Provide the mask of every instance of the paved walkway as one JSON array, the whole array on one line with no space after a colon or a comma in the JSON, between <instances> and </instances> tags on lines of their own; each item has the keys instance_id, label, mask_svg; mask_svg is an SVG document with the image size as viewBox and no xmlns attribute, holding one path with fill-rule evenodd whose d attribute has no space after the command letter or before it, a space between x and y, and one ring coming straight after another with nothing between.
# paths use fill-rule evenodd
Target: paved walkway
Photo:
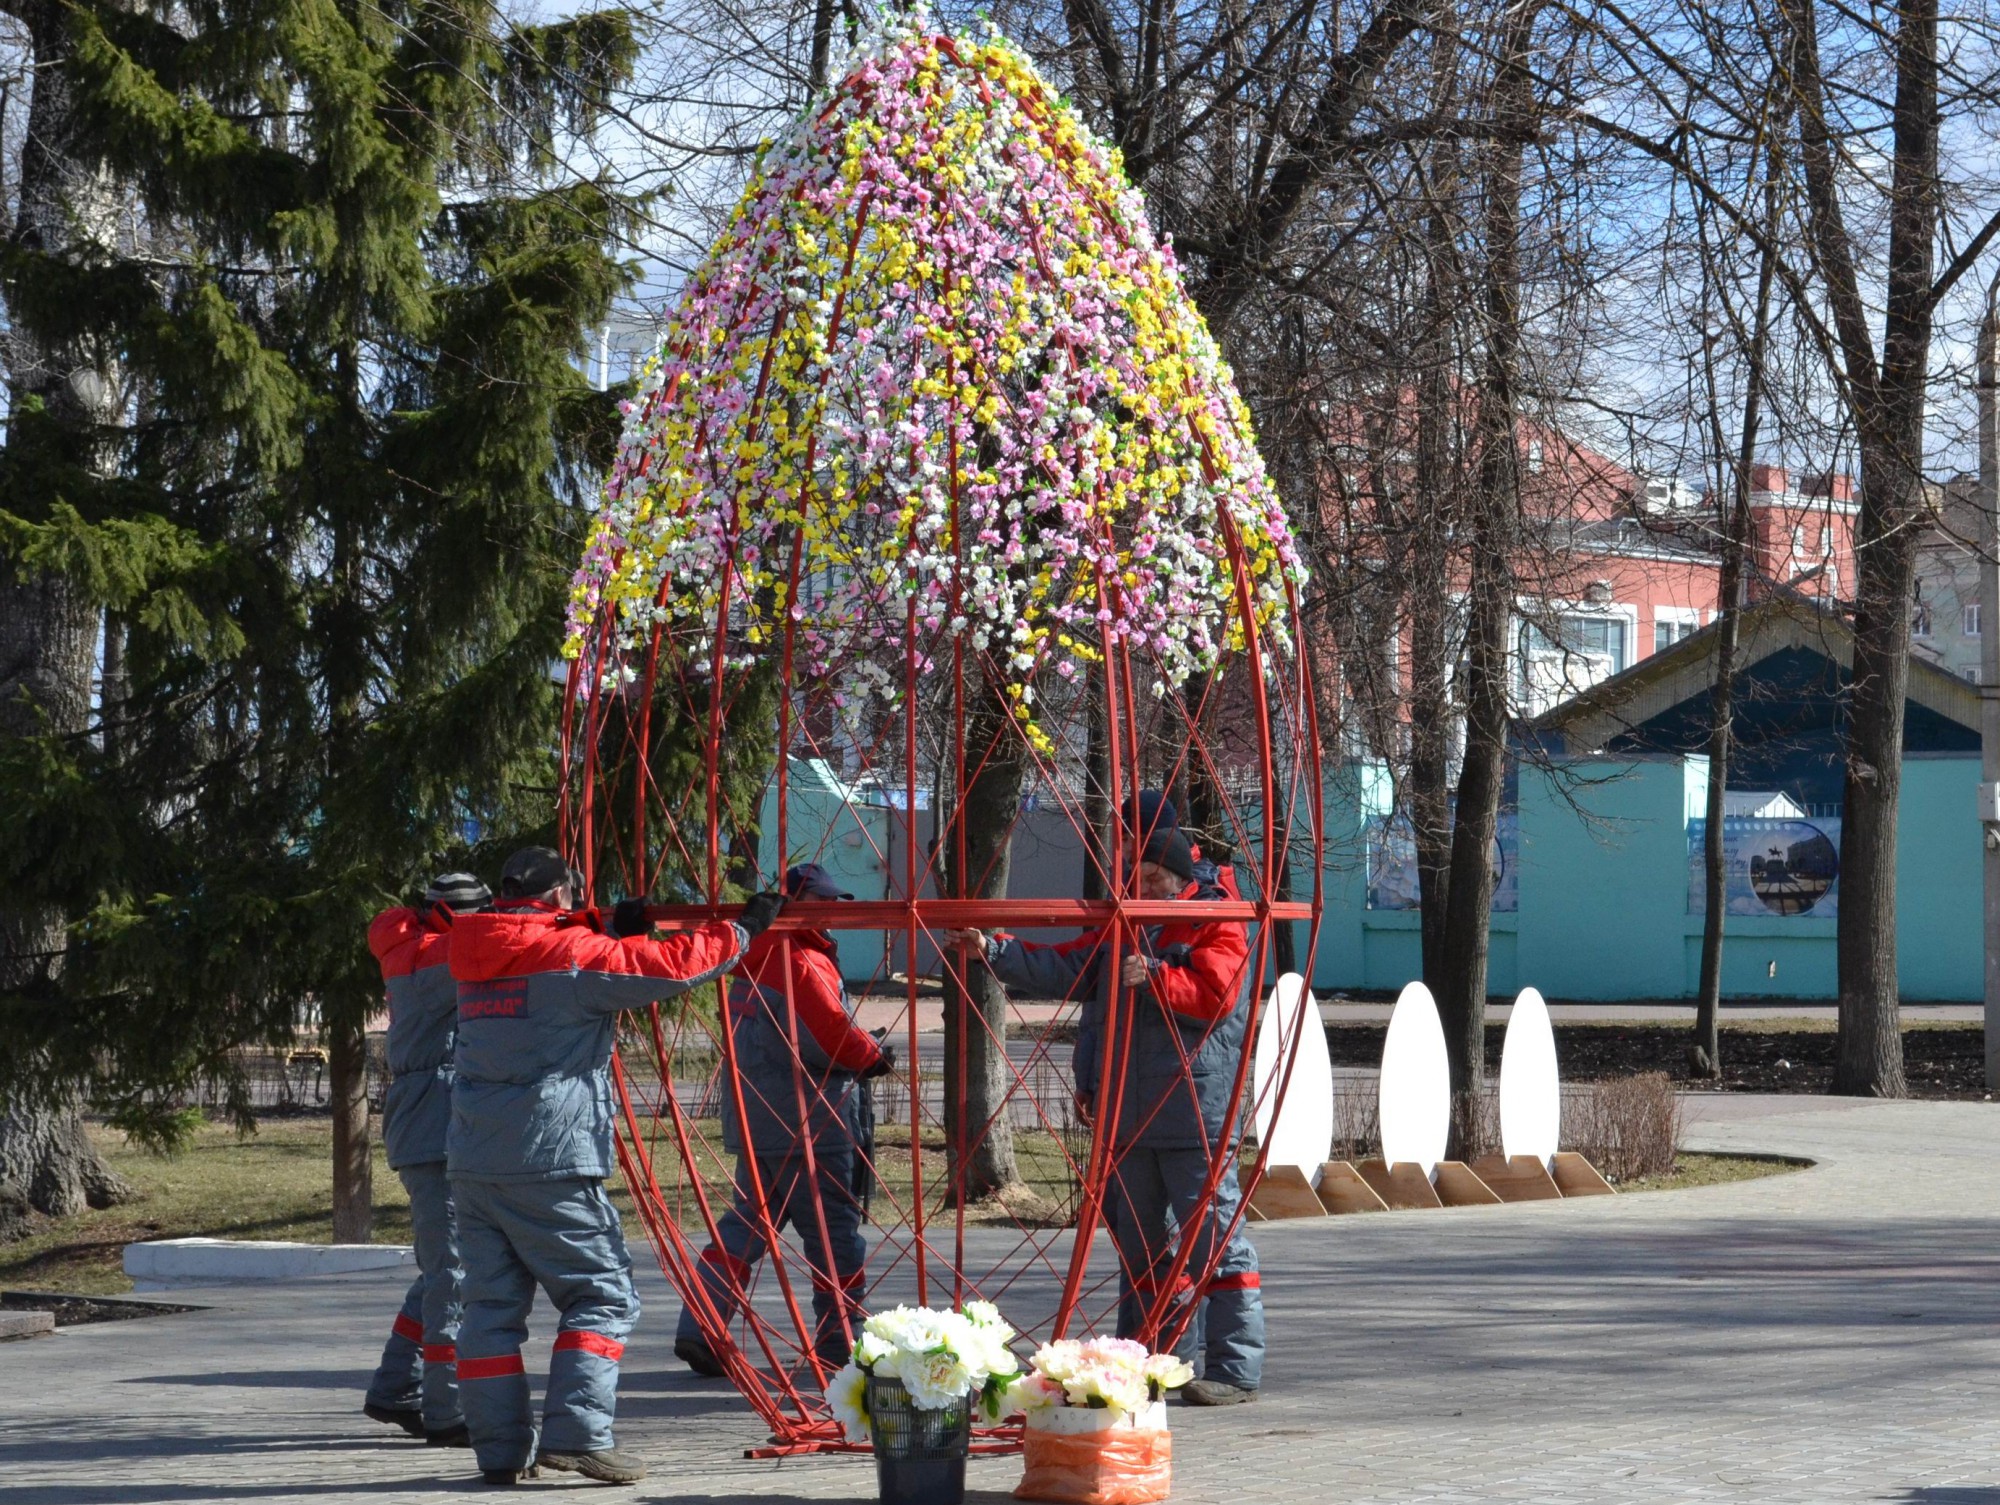
<instances>
[{"instance_id":1,"label":"paved walkway","mask_svg":"<svg viewBox=\"0 0 2000 1505\"><path fill-rule=\"evenodd\" d=\"M1713 1097L1697 1103L1694 1143L1814 1156L1819 1166L1799 1175L1733 1186L1564 1204L1387 1215L1258 1228L1271 1314L1272 1357L1264 1399L1236 1412L1176 1411L1176 1502L1755 1502L1764 1505L1857 1501L2000 1505L2000 1176L2000 1106ZM152 1505L157 1502L392 1502L480 1492L465 1457L392 1441L358 1416L359 1395L396 1295L392 1279L338 1277L280 1289L214 1291L200 1314L82 1328L0 1347L0 1498L12 1505ZM761 1438L741 1401L676 1369L666 1351L674 1300L654 1279L622 1394L620 1440L652 1462L652 1480L604 1500L805 1500L873 1498L866 1459L745 1462L740 1451ZM993 1505L1019 1474L1015 1460L975 1460L974 1499Z\"/></svg>"}]
</instances>

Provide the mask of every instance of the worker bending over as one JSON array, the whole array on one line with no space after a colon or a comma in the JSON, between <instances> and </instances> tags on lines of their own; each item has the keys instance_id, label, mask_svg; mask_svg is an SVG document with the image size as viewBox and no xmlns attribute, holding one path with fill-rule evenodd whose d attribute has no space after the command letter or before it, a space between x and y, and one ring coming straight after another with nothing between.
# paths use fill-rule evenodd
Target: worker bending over
<instances>
[{"instance_id":1,"label":"worker bending over","mask_svg":"<svg viewBox=\"0 0 2000 1505\"><path fill-rule=\"evenodd\" d=\"M859 1325L858 1308L867 1250L855 1168L862 1131L862 1081L892 1069L894 1052L855 1024L833 940L825 930L796 930L755 939L729 987L728 1018L736 1080L725 1083L722 1110L725 1148L737 1154L733 1200L697 1265L702 1288L717 1320L729 1321L768 1242L789 1225L801 1240L811 1272L816 1351L830 1378L847 1360ZM697 1373L714 1378L724 1373L691 1305L684 1306L673 1351ZM784 882L787 899L851 899L817 863L791 867Z\"/></svg>"},{"instance_id":2,"label":"worker bending over","mask_svg":"<svg viewBox=\"0 0 2000 1505\"><path fill-rule=\"evenodd\" d=\"M458 983L459 1032L448 1153L465 1267L465 1312L460 1333L458 1377L472 1444L485 1482L511 1485L543 1465L612 1484L643 1479L644 1465L613 1447L617 1366L640 1309L620 1221L602 1185L613 1164L613 1094L609 1070L617 1014L677 996L728 971L783 905L775 893L755 896L736 923L718 921L666 938L600 932L587 918L567 914L578 898L575 876L556 852L535 846L513 854L503 871L502 896L490 913L464 917L454 938L450 967ZM560 1312L538 1440L521 1349L537 1283ZM613 931L648 930L642 902L628 900L616 910Z\"/></svg>"},{"instance_id":3,"label":"worker bending over","mask_svg":"<svg viewBox=\"0 0 2000 1505\"><path fill-rule=\"evenodd\" d=\"M461 1273L454 1213L445 1168L457 1006L456 986L449 969L449 950L455 917L483 908L492 898L485 884L469 873L453 872L437 876L417 904L386 909L369 925L368 942L383 974L388 1010L387 1063L391 1079L383 1102L383 1139L390 1168L397 1173L409 1197L414 1250L419 1272L410 1287L364 1401L364 1414L439 1446L467 1446L455 1375L455 1345L461 1310Z\"/></svg>"}]
</instances>

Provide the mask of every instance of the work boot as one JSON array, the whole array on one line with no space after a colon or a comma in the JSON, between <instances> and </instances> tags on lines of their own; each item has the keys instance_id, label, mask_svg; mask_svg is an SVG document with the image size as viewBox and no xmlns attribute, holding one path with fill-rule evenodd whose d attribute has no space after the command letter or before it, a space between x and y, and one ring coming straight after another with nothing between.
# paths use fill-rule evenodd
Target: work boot
<instances>
[{"instance_id":1,"label":"work boot","mask_svg":"<svg viewBox=\"0 0 2000 1505\"><path fill-rule=\"evenodd\" d=\"M647 1471L645 1465L634 1456L611 1449L588 1452L541 1452L537 1460L541 1464L555 1470L577 1473L600 1482L612 1484L632 1484L645 1479Z\"/></svg>"},{"instance_id":2,"label":"work boot","mask_svg":"<svg viewBox=\"0 0 2000 1505\"><path fill-rule=\"evenodd\" d=\"M512 1468L483 1469L481 1473L482 1480L485 1484L495 1486L512 1486L523 1481L535 1479L539 1476L539 1470L533 1463L526 1467L518 1469Z\"/></svg>"},{"instance_id":3,"label":"work boot","mask_svg":"<svg viewBox=\"0 0 2000 1505\"><path fill-rule=\"evenodd\" d=\"M1196 1406L1213 1407L1236 1405L1253 1401L1257 1393L1254 1388L1242 1387L1222 1381L1202 1379L1188 1383L1181 1392L1185 1403Z\"/></svg>"},{"instance_id":4,"label":"work boot","mask_svg":"<svg viewBox=\"0 0 2000 1505\"><path fill-rule=\"evenodd\" d=\"M712 1350L698 1335L676 1338L673 1351L676 1357L685 1362L692 1372L703 1378L724 1378L725 1372Z\"/></svg>"},{"instance_id":5,"label":"work boot","mask_svg":"<svg viewBox=\"0 0 2000 1505\"><path fill-rule=\"evenodd\" d=\"M400 1409L383 1406L367 1401L364 1405L364 1413L368 1418L388 1425L400 1427L404 1432L414 1437L423 1438L425 1434L421 1411L416 1409Z\"/></svg>"},{"instance_id":6,"label":"work boot","mask_svg":"<svg viewBox=\"0 0 2000 1505\"><path fill-rule=\"evenodd\" d=\"M461 1423L454 1426L442 1429L425 1431L425 1441L429 1446L440 1447L468 1447L472 1445L467 1426Z\"/></svg>"}]
</instances>

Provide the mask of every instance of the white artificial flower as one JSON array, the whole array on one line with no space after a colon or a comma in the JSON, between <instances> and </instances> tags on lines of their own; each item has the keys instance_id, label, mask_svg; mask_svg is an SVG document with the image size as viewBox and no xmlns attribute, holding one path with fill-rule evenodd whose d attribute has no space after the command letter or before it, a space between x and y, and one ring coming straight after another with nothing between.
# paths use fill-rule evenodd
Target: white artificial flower
<instances>
[{"instance_id":1,"label":"white artificial flower","mask_svg":"<svg viewBox=\"0 0 2000 1505\"><path fill-rule=\"evenodd\" d=\"M945 1350L907 1355L903 1358L899 1377L917 1408L929 1410L942 1410L956 1405L975 1387L973 1375L954 1353Z\"/></svg>"},{"instance_id":2,"label":"white artificial flower","mask_svg":"<svg viewBox=\"0 0 2000 1505\"><path fill-rule=\"evenodd\" d=\"M965 1319L975 1327L1006 1327L1006 1323L1000 1319L1000 1309L988 1301L970 1301L960 1308ZM1007 1327L1008 1337L1014 1337L1014 1329Z\"/></svg>"},{"instance_id":3,"label":"white artificial flower","mask_svg":"<svg viewBox=\"0 0 2000 1505\"><path fill-rule=\"evenodd\" d=\"M870 1436L871 1419L867 1409L867 1372L851 1362L837 1373L825 1392L830 1410L849 1438L858 1440Z\"/></svg>"},{"instance_id":4,"label":"white artificial flower","mask_svg":"<svg viewBox=\"0 0 2000 1505\"><path fill-rule=\"evenodd\" d=\"M1030 1361L1035 1371L1058 1383L1065 1382L1074 1375L1083 1363L1081 1343L1067 1339L1045 1344L1035 1352Z\"/></svg>"},{"instance_id":5,"label":"white artificial flower","mask_svg":"<svg viewBox=\"0 0 2000 1505\"><path fill-rule=\"evenodd\" d=\"M891 1309L873 1314L864 1323L864 1333L875 1336L890 1346L900 1346L911 1322L917 1314L914 1309L900 1305Z\"/></svg>"},{"instance_id":6,"label":"white artificial flower","mask_svg":"<svg viewBox=\"0 0 2000 1505\"><path fill-rule=\"evenodd\" d=\"M920 1308L912 1310L896 1339L897 1348L909 1353L922 1354L942 1349L947 1346L948 1338L943 1314Z\"/></svg>"},{"instance_id":7,"label":"white artificial flower","mask_svg":"<svg viewBox=\"0 0 2000 1505\"><path fill-rule=\"evenodd\" d=\"M1001 1403L1001 1416L1024 1414L1053 1408L1068 1403L1063 1387L1033 1372L1021 1376L1008 1386Z\"/></svg>"},{"instance_id":8,"label":"white artificial flower","mask_svg":"<svg viewBox=\"0 0 2000 1505\"><path fill-rule=\"evenodd\" d=\"M895 1353L895 1345L888 1340L865 1328L855 1343L854 1362L863 1366L872 1368Z\"/></svg>"},{"instance_id":9,"label":"white artificial flower","mask_svg":"<svg viewBox=\"0 0 2000 1505\"><path fill-rule=\"evenodd\" d=\"M1086 1368L1064 1385L1072 1404L1087 1405L1097 1400L1109 1408L1129 1413L1142 1409L1150 1400L1147 1383L1136 1367L1101 1365L1094 1365Z\"/></svg>"}]
</instances>

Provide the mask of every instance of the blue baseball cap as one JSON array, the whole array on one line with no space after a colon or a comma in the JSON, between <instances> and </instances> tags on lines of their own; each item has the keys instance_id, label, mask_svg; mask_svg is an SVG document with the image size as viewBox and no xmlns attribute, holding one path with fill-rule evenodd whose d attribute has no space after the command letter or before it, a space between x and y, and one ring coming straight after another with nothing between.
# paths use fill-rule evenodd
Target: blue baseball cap
<instances>
[{"instance_id":1,"label":"blue baseball cap","mask_svg":"<svg viewBox=\"0 0 2000 1505\"><path fill-rule=\"evenodd\" d=\"M792 866L786 873L784 887L787 897L796 899L852 900L855 895L841 890L830 874L820 864L809 863Z\"/></svg>"}]
</instances>

